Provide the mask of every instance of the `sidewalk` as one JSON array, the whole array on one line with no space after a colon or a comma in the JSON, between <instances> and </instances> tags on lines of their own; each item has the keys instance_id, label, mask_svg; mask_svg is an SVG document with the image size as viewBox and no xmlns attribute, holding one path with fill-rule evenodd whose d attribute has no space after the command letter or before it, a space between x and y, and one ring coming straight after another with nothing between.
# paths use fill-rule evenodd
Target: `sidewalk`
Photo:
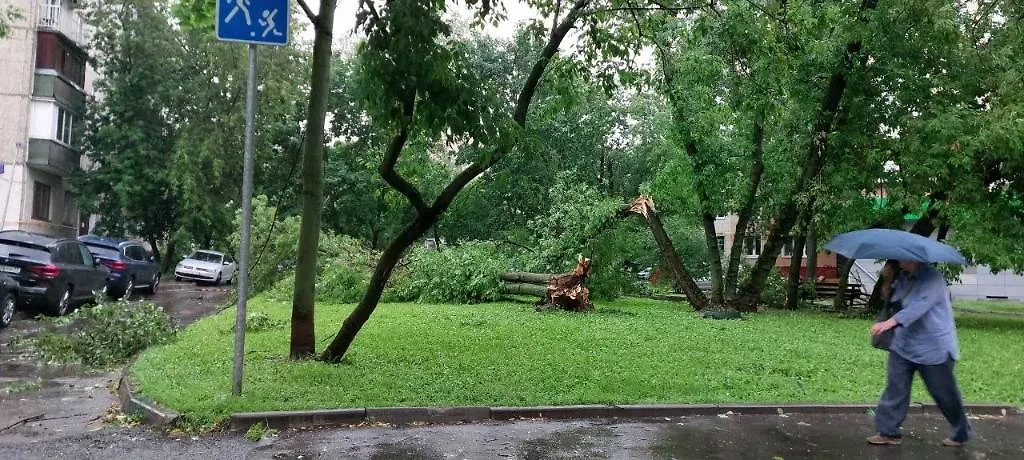
<instances>
[{"instance_id":1,"label":"sidewalk","mask_svg":"<svg viewBox=\"0 0 1024 460\"><path fill-rule=\"evenodd\" d=\"M935 415L915 415L907 420L904 445L897 447L868 446L863 439L873 432L869 415L812 415L796 414L788 416L768 415L679 417L644 421L603 420L581 421L525 421L412 427L362 427L304 431L290 430L255 444L237 433L190 437L171 437L146 429L105 429L90 433L39 442L24 440L0 443L0 458L153 459L177 458L260 459L525 459L809 459L862 458L953 459L1024 458L1024 416L984 417L972 419L978 437L965 448L942 448L938 442L947 435L945 421Z\"/></svg>"}]
</instances>

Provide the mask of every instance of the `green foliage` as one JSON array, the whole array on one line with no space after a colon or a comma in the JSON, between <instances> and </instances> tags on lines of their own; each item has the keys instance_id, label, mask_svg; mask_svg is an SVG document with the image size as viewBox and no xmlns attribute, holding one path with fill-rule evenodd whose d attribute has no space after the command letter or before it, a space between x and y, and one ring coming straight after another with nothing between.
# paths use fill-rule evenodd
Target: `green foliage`
<instances>
[{"instance_id":1,"label":"green foliage","mask_svg":"<svg viewBox=\"0 0 1024 460\"><path fill-rule=\"evenodd\" d=\"M21 10L11 5L5 5L0 11L0 39L5 39L10 32L10 28L12 23L23 18L24 16Z\"/></svg>"},{"instance_id":2,"label":"green foliage","mask_svg":"<svg viewBox=\"0 0 1024 460\"><path fill-rule=\"evenodd\" d=\"M149 0L99 2L87 10L86 19L94 31L91 55L100 74L93 84L103 96L87 103L82 146L92 165L74 176L83 212L103 216L95 232L119 235L136 235L156 245L163 241L180 250L195 244L204 247L224 244L232 230L232 218L238 208L241 179L244 120L244 86L247 69L244 47L217 41L211 28L188 27L186 23L172 20L170 9L202 9L216 5L211 1L173 4ZM257 190L274 197L281 190L259 190L264 184L281 185L265 178L284 175L277 163L290 164L300 132L298 104L304 97L299 83L307 64L306 55L292 47L272 47L259 53L260 108L256 116Z\"/></svg>"},{"instance_id":3,"label":"green foliage","mask_svg":"<svg viewBox=\"0 0 1024 460\"><path fill-rule=\"evenodd\" d=\"M277 282L288 275L294 267L297 250L300 219L295 216L278 216L276 208L269 205L266 196L254 196L252 202L252 218L250 232L252 262L250 266L249 277L253 292L257 293L270 288ZM230 251L237 253L240 244L240 233L231 233L229 241ZM235 212L234 227L241 228L241 209Z\"/></svg>"},{"instance_id":4,"label":"green foliage","mask_svg":"<svg viewBox=\"0 0 1024 460\"><path fill-rule=\"evenodd\" d=\"M255 311L257 312L247 312L246 323L246 331L251 332L260 332L280 329L284 329L287 324L286 322L273 318L265 312Z\"/></svg>"},{"instance_id":5,"label":"green foliage","mask_svg":"<svg viewBox=\"0 0 1024 460\"><path fill-rule=\"evenodd\" d=\"M93 367L106 367L123 363L149 346L168 343L175 333L173 319L159 307L148 302L102 304L91 308L82 308L65 317L46 319L48 330L41 332L31 340L48 362L65 363L80 363Z\"/></svg>"},{"instance_id":6,"label":"green foliage","mask_svg":"<svg viewBox=\"0 0 1024 460\"><path fill-rule=\"evenodd\" d=\"M510 270L510 256L501 248L490 242L467 241L455 246L443 246L439 249L416 249L412 251L405 266L397 270L385 295L386 301L414 301L424 303L465 303L470 304L498 300L501 296L499 289L499 274Z\"/></svg>"},{"instance_id":7,"label":"green foliage","mask_svg":"<svg viewBox=\"0 0 1024 460\"><path fill-rule=\"evenodd\" d=\"M279 431L268 427L265 423L261 421L251 426L246 432L244 438L252 442L257 442L268 436L276 436Z\"/></svg>"},{"instance_id":8,"label":"green foliage","mask_svg":"<svg viewBox=\"0 0 1024 460\"><path fill-rule=\"evenodd\" d=\"M772 310L737 321L704 320L680 303L626 299L613 302L597 302L595 314L536 313L529 305L505 303L474 305L382 304L350 350L347 365L280 359L288 341L287 334L255 334L247 340L246 397L231 397L231 336L217 333L235 321L231 310L203 319L181 333L175 343L146 350L129 370L140 393L206 424L227 417L231 412L351 407L500 405L706 403L874 403L885 381L885 353L871 349L867 339L868 319L843 319L821 313ZM963 361L958 363L958 376L966 401L1024 404L1021 384L1024 319L966 315L957 315ZM318 341L330 336L351 308L344 306L325 306L317 309ZM289 303L256 298L250 304L280 321L290 318ZM924 385L914 384L913 400L928 400ZM579 350L568 354L551 350Z\"/></svg>"}]
</instances>

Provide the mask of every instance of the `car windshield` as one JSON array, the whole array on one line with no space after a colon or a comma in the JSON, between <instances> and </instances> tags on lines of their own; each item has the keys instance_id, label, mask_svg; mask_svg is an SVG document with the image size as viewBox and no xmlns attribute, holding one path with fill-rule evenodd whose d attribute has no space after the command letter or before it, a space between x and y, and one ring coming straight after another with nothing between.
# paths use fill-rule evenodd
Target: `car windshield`
<instances>
[{"instance_id":1,"label":"car windshield","mask_svg":"<svg viewBox=\"0 0 1024 460\"><path fill-rule=\"evenodd\" d=\"M189 258L194 260L206 262L221 263L223 256L213 253L200 251L192 254Z\"/></svg>"}]
</instances>

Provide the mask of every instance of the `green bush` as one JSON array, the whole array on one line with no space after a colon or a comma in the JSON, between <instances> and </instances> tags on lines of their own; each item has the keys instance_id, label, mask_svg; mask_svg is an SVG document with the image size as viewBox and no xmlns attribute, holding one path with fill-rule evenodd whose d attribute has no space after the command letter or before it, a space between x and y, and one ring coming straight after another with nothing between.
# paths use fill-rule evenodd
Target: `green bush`
<instances>
[{"instance_id":1,"label":"green bush","mask_svg":"<svg viewBox=\"0 0 1024 460\"><path fill-rule=\"evenodd\" d=\"M440 249L430 250L418 248L412 251L405 267L397 269L385 294L385 301L397 302L406 301L414 301L428 303L477 303L498 300L500 296L498 275L510 269L510 256L491 242L470 241L454 246L444 246Z\"/></svg>"},{"instance_id":2,"label":"green bush","mask_svg":"<svg viewBox=\"0 0 1024 460\"><path fill-rule=\"evenodd\" d=\"M175 331L172 318L159 307L149 302L135 303L120 302L79 309L68 316L43 320L45 330L31 339L47 361L63 363L80 363L95 367L104 367L123 363L140 351L150 346L168 342L173 336Z\"/></svg>"}]
</instances>

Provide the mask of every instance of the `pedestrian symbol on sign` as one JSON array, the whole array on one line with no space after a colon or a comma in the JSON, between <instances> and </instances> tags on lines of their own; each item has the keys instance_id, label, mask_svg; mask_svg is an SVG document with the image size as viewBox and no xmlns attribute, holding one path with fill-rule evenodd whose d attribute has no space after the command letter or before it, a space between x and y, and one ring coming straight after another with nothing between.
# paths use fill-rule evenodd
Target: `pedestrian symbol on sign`
<instances>
[{"instance_id":1,"label":"pedestrian symbol on sign","mask_svg":"<svg viewBox=\"0 0 1024 460\"><path fill-rule=\"evenodd\" d=\"M273 32L274 35L279 36L284 35L276 29L276 25L274 21L274 17L278 12L277 8L272 11L266 10L263 11L262 16L264 19L259 20L260 25L265 26L262 36L265 37L270 33Z\"/></svg>"},{"instance_id":2,"label":"pedestrian symbol on sign","mask_svg":"<svg viewBox=\"0 0 1024 460\"><path fill-rule=\"evenodd\" d=\"M285 45L288 40L288 17L289 13L288 0L217 0L216 28L218 40L236 41L254 44L277 45Z\"/></svg>"},{"instance_id":3,"label":"pedestrian symbol on sign","mask_svg":"<svg viewBox=\"0 0 1024 460\"><path fill-rule=\"evenodd\" d=\"M239 11L241 11L245 18L246 25L252 25L251 17L247 6L251 3L251 0L225 0L229 4L234 1L235 6L230 11L223 21L229 22L236 16Z\"/></svg>"}]
</instances>

